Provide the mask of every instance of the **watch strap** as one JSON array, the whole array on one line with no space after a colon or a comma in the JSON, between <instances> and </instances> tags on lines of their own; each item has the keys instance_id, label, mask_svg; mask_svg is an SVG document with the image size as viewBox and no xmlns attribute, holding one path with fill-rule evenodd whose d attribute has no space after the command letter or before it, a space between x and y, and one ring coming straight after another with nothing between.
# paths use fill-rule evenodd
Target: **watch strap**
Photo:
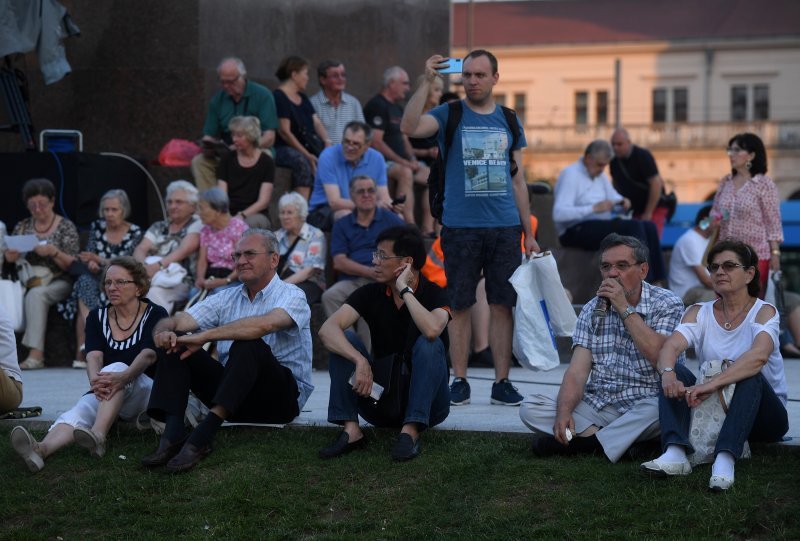
<instances>
[{"instance_id":1,"label":"watch strap","mask_svg":"<svg viewBox=\"0 0 800 541\"><path fill-rule=\"evenodd\" d=\"M402 299L404 296L404 294L409 293L414 293L414 290L409 286L404 287L399 293L399 295Z\"/></svg>"}]
</instances>

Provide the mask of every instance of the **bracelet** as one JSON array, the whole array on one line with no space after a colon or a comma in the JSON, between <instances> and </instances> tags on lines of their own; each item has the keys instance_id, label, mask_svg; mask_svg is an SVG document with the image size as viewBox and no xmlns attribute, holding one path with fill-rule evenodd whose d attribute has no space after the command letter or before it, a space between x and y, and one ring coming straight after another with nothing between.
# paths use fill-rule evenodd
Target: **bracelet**
<instances>
[{"instance_id":1,"label":"bracelet","mask_svg":"<svg viewBox=\"0 0 800 541\"><path fill-rule=\"evenodd\" d=\"M664 374L668 372L674 372L674 368L670 367L666 367L658 371L659 374L662 378Z\"/></svg>"},{"instance_id":2,"label":"bracelet","mask_svg":"<svg viewBox=\"0 0 800 541\"><path fill-rule=\"evenodd\" d=\"M772 249L771 252L772 255L779 256L781 255L781 253L780 249Z\"/></svg>"},{"instance_id":3,"label":"bracelet","mask_svg":"<svg viewBox=\"0 0 800 541\"><path fill-rule=\"evenodd\" d=\"M226 283L229 284L233 281L232 280L230 276L229 276L225 278Z\"/></svg>"}]
</instances>

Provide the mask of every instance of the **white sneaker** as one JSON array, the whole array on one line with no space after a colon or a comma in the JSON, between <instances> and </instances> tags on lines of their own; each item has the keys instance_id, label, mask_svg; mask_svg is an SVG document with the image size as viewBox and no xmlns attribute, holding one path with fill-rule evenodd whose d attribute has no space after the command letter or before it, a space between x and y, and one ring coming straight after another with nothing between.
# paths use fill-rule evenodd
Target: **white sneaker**
<instances>
[{"instance_id":1,"label":"white sneaker","mask_svg":"<svg viewBox=\"0 0 800 541\"><path fill-rule=\"evenodd\" d=\"M716 475L711 475L709 482L709 489L715 492L720 492L728 490L734 483L734 476L728 477Z\"/></svg>"},{"instance_id":2,"label":"white sneaker","mask_svg":"<svg viewBox=\"0 0 800 541\"><path fill-rule=\"evenodd\" d=\"M682 462L666 462L659 459L655 459L641 464L640 469L644 472L660 477L683 475L691 474L692 468L687 459Z\"/></svg>"},{"instance_id":3,"label":"white sneaker","mask_svg":"<svg viewBox=\"0 0 800 541\"><path fill-rule=\"evenodd\" d=\"M72 368L77 369L86 369L87 367L87 362L76 359L72 361Z\"/></svg>"},{"instance_id":4,"label":"white sneaker","mask_svg":"<svg viewBox=\"0 0 800 541\"><path fill-rule=\"evenodd\" d=\"M35 473L44 469L44 459L37 451L37 442L25 428L21 426L15 426L10 433L11 444L17 454L24 460L26 465L30 471Z\"/></svg>"},{"instance_id":5,"label":"white sneaker","mask_svg":"<svg viewBox=\"0 0 800 541\"><path fill-rule=\"evenodd\" d=\"M40 369L44 368L44 363L43 359L36 359L32 357L28 357L26 360L19 364L19 367L23 370L33 370Z\"/></svg>"}]
</instances>

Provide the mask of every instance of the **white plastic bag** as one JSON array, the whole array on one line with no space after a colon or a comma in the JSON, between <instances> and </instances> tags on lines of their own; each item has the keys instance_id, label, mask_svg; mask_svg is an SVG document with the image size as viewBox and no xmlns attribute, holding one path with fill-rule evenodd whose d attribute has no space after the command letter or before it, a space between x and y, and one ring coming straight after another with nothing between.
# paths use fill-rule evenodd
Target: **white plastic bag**
<instances>
[{"instance_id":1,"label":"white plastic bag","mask_svg":"<svg viewBox=\"0 0 800 541\"><path fill-rule=\"evenodd\" d=\"M0 280L0 308L8 317L15 332L21 332L25 330L24 303L24 299L25 289L21 282L9 280Z\"/></svg>"},{"instance_id":2,"label":"white plastic bag","mask_svg":"<svg viewBox=\"0 0 800 541\"><path fill-rule=\"evenodd\" d=\"M517 292L517 297L512 348L514 355L523 366L536 370L549 370L560 364L555 336L570 336L574 333L577 317L561 283L556 262L550 252L545 252L522 263L509 280Z\"/></svg>"}]
</instances>

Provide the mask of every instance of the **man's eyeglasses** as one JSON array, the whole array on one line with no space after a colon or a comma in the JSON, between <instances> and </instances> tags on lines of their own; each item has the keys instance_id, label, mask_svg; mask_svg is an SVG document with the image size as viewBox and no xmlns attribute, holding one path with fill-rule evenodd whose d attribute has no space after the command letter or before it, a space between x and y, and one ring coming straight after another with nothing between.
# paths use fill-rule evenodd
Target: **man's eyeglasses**
<instances>
[{"instance_id":1,"label":"man's eyeglasses","mask_svg":"<svg viewBox=\"0 0 800 541\"><path fill-rule=\"evenodd\" d=\"M367 194L372 195L376 193L376 188L372 187L370 188L362 188L354 191L355 194L360 196L367 195Z\"/></svg>"},{"instance_id":2,"label":"man's eyeglasses","mask_svg":"<svg viewBox=\"0 0 800 541\"><path fill-rule=\"evenodd\" d=\"M365 146L365 143L361 142L354 141L346 139L343 139L343 146L349 147L355 149L353 150L358 150Z\"/></svg>"},{"instance_id":3,"label":"man's eyeglasses","mask_svg":"<svg viewBox=\"0 0 800 541\"><path fill-rule=\"evenodd\" d=\"M222 86L228 86L233 84L241 78L241 75L239 75L234 78L230 79L224 79L220 78L219 81Z\"/></svg>"},{"instance_id":4,"label":"man's eyeglasses","mask_svg":"<svg viewBox=\"0 0 800 541\"><path fill-rule=\"evenodd\" d=\"M635 266L640 265L644 262L639 262L631 263L624 261L616 263L611 263L605 262L601 263L599 267L602 272L610 272L612 268L616 268L620 272L625 272Z\"/></svg>"},{"instance_id":5,"label":"man's eyeglasses","mask_svg":"<svg viewBox=\"0 0 800 541\"><path fill-rule=\"evenodd\" d=\"M107 288L111 287L113 285L118 288L121 288L128 284L132 284L136 282L133 280L129 280L118 279L114 280L107 280L103 282L104 287Z\"/></svg>"},{"instance_id":6,"label":"man's eyeglasses","mask_svg":"<svg viewBox=\"0 0 800 541\"><path fill-rule=\"evenodd\" d=\"M272 251L261 251L248 250L240 252L238 251L232 253L231 258L235 264L243 255L247 261L251 261L253 259L258 255L263 254L268 254L275 253Z\"/></svg>"},{"instance_id":7,"label":"man's eyeglasses","mask_svg":"<svg viewBox=\"0 0 800 541\"><path fill-rule=\"evenodd\" d=\"M739 267L743 268L747 268L745 265L733 262L734 261L726 261L720 264L718 263L711 263L707 265L707 270L712 274L716 273L721 266L725 273L729 273Z\"/></svg>"},{"instance_id":8,"label":"man's eyeglasses","mask_svg":"<svg viewBox=\"0 0 800 541\"><path fill-rule=\"evenodd\" d=\"M383 262L387 260L394 259L401 259L407 256L387 256L384 252L380 251L372 252L372 259L378 261Z\"/></svg>"}]
</instances>

